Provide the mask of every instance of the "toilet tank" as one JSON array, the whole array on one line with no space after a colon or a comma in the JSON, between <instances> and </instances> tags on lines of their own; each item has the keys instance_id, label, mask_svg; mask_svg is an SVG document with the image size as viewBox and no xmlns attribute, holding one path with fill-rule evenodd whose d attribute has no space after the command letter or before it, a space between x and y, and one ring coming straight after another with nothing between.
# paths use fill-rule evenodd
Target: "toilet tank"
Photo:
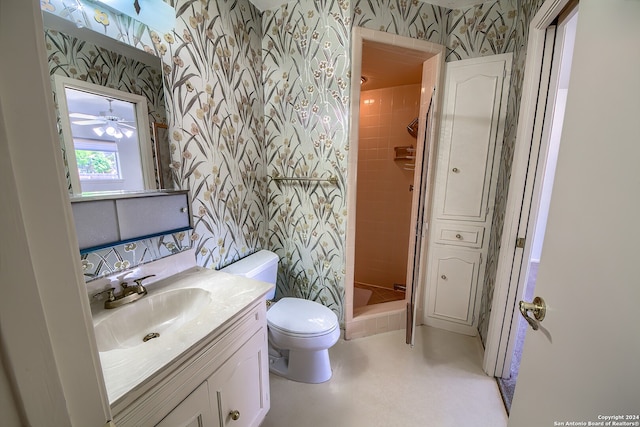
<instances>
[{"instance_id":1,"label":"toilet tank","mask_svg":"<svg viewBox=\"0 0 640 427\"><path fill-rule=\"evenodd\" d=\"M275 253L265 250L260 251L241 259L219 270L224 272L270 283L275 285L277 276L278 264L279 258ZM270 300L275 297L275 288L266 295L266 299Z\"/></svg>"}]
</instances>

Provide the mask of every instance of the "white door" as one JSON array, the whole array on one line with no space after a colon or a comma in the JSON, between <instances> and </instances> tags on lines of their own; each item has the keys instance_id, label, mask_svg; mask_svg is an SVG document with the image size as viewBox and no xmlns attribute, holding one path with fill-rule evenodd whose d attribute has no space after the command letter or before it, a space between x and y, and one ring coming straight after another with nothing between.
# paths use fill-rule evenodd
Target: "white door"
<instances>
[{"instance_id":1,"label":"white door","mask_svg":"<svg viewBox=\"0 0 640 427\"><path fill-rule=\"evenodd\" d=\"M406 343L413 346L415 341L415 330L417 318L421 278L425 275L423 248L426 244L426 238L429 219L427 213L429 212L431 198L430 194L433 178L431 171L434 163L433 156L435 134L434 129L434 113L437 101L436 90L440 75L438 70L441 62L440 55L435 55L423 63L422 80L422 93L420 102L418 138L417 136L415 165L419 167L414 171L414 177L412 205L410 239L408 250L407 282L410 286L407 306L406 331Z\"/></svg>"},{"instance_id":2,"label":"white door","mask_svg":"<svg viewBox=\"0 0 640 427\"><path fill-rule=\"evenodd\" d=\"M640 300L639 252L640 229L637 225L640 206L640 140L638 126L640 115L640 57L637 46L640 35L640 1L616 0L581 0L573 62L562 137L536 291L547 302L547 313L538 331L528 331L523 352L523 358L509 423L516 427L565 425L569 422L606 422L606 416L624 416L618 420L640 425L640 335L638 329L638 304Z\"/></svg>"}]
</instances>

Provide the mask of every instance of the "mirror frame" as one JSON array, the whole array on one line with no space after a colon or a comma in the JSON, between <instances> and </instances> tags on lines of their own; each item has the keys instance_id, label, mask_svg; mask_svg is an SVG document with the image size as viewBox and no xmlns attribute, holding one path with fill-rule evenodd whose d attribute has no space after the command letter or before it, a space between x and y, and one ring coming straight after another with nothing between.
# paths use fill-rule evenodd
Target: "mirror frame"
<instances>
[{"instance_id":1,"label":"mirror frame","mask_svg":"<svg viewBox=\"0 0 640 427\"><path fill-rule=\"evenodd\" d=\"M54 75L60 121L72 194L77 195L83 194L79 177L67 101L65 93L66 88L74 89L92 93L109 98L117 99L135 104L135 108L138 136L138 142L140 153L144 190L152 190L157 188L155 169L148 116L147 99L142 96L59 75Z\"/></svg>"}]
</instances>

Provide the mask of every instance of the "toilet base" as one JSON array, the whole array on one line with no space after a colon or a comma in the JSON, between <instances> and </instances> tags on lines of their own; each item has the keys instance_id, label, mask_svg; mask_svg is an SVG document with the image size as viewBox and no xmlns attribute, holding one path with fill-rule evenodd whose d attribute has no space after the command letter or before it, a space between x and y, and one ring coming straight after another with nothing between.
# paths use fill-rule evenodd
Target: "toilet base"
<instances>
[{"instance_id":1,"label":"toilet base","mask_svg":"<svg viewBox=\"0 0 640 427\"><path fill-rule=\"evenodd\" d=\"M270 372L294 381L314 384L326 382L332 377L332 370L330 364L329 354L327 349L315 351L297 350L280 350L270 349L269 354L269 362Z\"/></svg>"}]
</instances>

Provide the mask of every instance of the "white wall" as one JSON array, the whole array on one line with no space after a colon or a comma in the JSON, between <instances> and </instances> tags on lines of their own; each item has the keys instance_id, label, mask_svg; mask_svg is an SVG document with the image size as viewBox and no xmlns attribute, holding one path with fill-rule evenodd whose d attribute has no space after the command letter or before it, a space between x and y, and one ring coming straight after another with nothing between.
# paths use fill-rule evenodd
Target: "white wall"
<instances>
[{"instance_id":1,"label":"white wall","mask_svg":"<svg viewBox=\"0 0 640 427\"><path fill-rule=\"evenodd\" d=\"M0 5L0 43L8 60L0 61L0 179L3 188L0 192L0 279L2 290L0 301L0 334L4 363L16 383L16 402L25 416L24 424L35 426L102 426L111 415L100 367L81 270L77 244L56 129L51 86L46 61L40 3L36 0L1 0Z\"/></svg>"}]
</instances>

